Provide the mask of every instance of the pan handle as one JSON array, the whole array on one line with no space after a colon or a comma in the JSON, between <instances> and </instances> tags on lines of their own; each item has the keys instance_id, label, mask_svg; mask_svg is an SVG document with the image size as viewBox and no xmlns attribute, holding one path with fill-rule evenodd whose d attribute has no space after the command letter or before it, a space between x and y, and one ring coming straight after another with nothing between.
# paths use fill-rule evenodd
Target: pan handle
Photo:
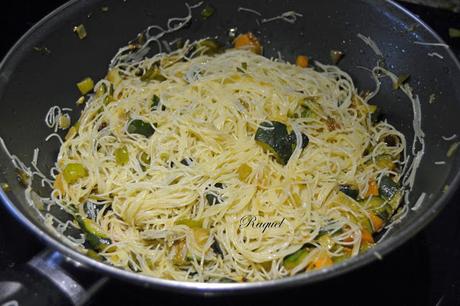
<instances>
[{"instance_id":1,"label":"pan handle","mask_svg":"<svg viewBox=\"0 0 460 306\"><path fill-rule=\"evenodd\" d=\"M21 266L17 269L3 273L0 277L0 306L33 306L65 305L82 306L88 301L90 297L106 283L109 278L103 277L81 267L81 265L57 252L49 250L45 250L30 260L27 265Z\"/></svg>"}]
</instances>

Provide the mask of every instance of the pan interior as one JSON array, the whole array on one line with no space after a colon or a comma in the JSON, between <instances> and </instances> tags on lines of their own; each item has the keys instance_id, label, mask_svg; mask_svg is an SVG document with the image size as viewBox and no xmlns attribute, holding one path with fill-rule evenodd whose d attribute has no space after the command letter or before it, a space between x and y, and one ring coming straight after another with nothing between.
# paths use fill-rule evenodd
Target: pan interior
<instances>
[{"instance_id":1,"label":"pan interior","mask_svg":"<svg viewBox=\"0 0 460 306\"><path fill-rule=\"evenodd\" d=\"M413 42L437 42L438 38L424 26L389 2L331 0L327 1L276 1L256 0L250 1L214 1L215 14L204 21L200 16L201 8L194 9L192 22L182 30L165 36L165 40L170 41L180 38L193 40L205 37L217 37L222 41L228 41L228 30L235 27L241 32L251 31L262 40L266 57L279 57L292 62L297 54L306 54L314 60L330 64L329 50L341 50L346 54L339 66L352 76L357 87L363 90L373 90L375 85L368 71L359 67L374 67L378 59L375 53L357 37L358 32L373 39L384 54L386 66L397 74L411 74L410 83L422 103L422 128L425 133L426 151L418 172L415 186L410 198L412 205L423 192L427 194L424 203L417 211L413 211L387 236L386 240L414 234L414 224L422 224L439 210L442 204L439 200L452 185L460 165L457 151L450 159L445 155L454 141L445 141L442 136L460 135L457 115L460 111L460 89L457 85L460 75L458 64L446 48L420 45ZM27 33L8 55L1 66L0 91L0 102L2 109L0 113L0 134L10 151L26 163L31 162L34 148L39 148L39 167L46 174L52 166L59 148L57 138L45 139L52 131L45 126L44 116L52 105L73 108L72 119L78 119L80 109L74 104L80 95L74 84L88 75L97 80L104 76L110 60L117 50L151 24L165 25L169 17L186 16L187 10L182 1L174 0L167 2L140 0L127 2L119 1L73 1L49 16ZM390 81L386 79L379 94L372 102L381 106L388 120L410 140L413 136L413 116L412 105L404 94L393 90ZM12 190L7 195L15 215L29 219L26 223L49 234L38 213L25 200L22 186L17 182L15 172L7 156L2 152L0 156L1 181L8 182ZM292 10L304 15L291 24L282 20L262 23L262 19L273 17ZM83 23L89 35L80 41L72 31L73 26ZM52 53L37 52L33 47L48 48ZM242 6L260 12L262 16L240 9ZM380 246L383 253L392 248L387 243ZM48 191L37 186L37 192L44 196ZM56 210L56 215L65 221L67 216ZM443 59L427 54L437 52ZM446 161L444 165L435 165L435 161ZM110 9L106 12L101 10L102 5ZM61 249L72 255L68 249Z\"/></svg>"}]
</instances>

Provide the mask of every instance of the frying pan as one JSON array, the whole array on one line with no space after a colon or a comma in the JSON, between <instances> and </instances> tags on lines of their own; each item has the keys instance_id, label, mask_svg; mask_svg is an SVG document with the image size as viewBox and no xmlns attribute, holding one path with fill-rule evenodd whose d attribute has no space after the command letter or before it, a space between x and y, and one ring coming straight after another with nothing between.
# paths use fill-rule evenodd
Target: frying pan
<instances>
[{"instance_id":1,"label":"frying pan","mask_svg":"<svg viewBox=\"0 0 460 306\"><path fill-rule=\"evenodd\" d=\"M3 202L13 216L49 245L49 251L39 254L29 262L29 266L58 289L59 296L51 296L49 288L25 281L21 274L11 275L11 281L2 277L4 301L18 300L21 305L45 305L65 297L75 305L83 305L87 299L105 280L103 274L146 286L203 295L261 291L305 285L335 277L369 263L386 254L409 239L437 215L450 198L459 183L459 153L455 152L449 159L445 154L454 141L447 141L441 137L460 133L457 115L460 110L460 65L450 50L442 46L422 45L414 42L443 43L436 33L410 13L391 1L347 0L312 1L286 0L212 1L216 13L207 20L200 19L200 9L193 10L193 19L189 26L166 37L170 42L179 37L192 40L210 36L226 40L228 28L237 27L240 32L252 31L263 41L266 57L277 57L279 51L284 59L292 61L296 54L307 54L316 61L330 63L329 50L342 50L346 55L339 65L352 76L358 88L372 90L375 85L368 72L360 67L374 67L378 58L373 51L357 37L358 33L371 37L384 53L386 66L397 74L411 73L410 83L420 98L422 106L422 127L425 133L426 151L417 174L416 182L410 198L411 206L424 191L427 195L419 209L412 211L371 251L326 269L278 280L250 283L192 283L153 278L119 269L92 259L70 248L43 224L36 209L28 204L9 158L0 152L0 180L10 185L10 192L0 191ZM75 103L79 95L74 84L88 75L96 80L104 76L109 62L118 49L151 24L165 25L168 18L187 15L184 2L177 0L165 2L146 0L127 1L117 0L69 1L48 15L28 31L12 48L0 65L0 134L10 151L24 161L31 161L34 147L40 149L40 166L46 173L54 162L59 146L57 139L44 140L50 132L42 119L53 104L72 108L74 121L80 113ZM413 137L412 123L413 117L411 104L401 92L392 90L390 82L384 82L381 92L373 101L383 109L387 119L409 139ZM260 19L276 16L291 9L304 15L293 24L280 20L261 24ZM80 41L71 30L83 22L89 35ZM239 6L258 10L263 17L243 11L238 11ZM14 283L22 285L22 291L15 290ZM445 165L436 165L435 161L445 161ZM104 6L110 9L104 12L100 8ZM435 51L439 56L428 56Z\"/></svg>"}]
</instances>

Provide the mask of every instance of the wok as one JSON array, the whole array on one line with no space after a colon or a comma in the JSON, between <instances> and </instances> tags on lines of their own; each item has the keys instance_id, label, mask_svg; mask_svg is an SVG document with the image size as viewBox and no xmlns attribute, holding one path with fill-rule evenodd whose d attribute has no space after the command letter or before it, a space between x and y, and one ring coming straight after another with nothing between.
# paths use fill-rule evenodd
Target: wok
<instances>
[{"instance_id":1,"label":"wok","mask_svg":"<svg viewBox=\"0 0 460 306\"><path fill-rule=\"evenodd\" d=\"M397 73L411 73L410 83L422 102L422 127L425 133L426 151L419 169L410 201L412 206L423 191L428 195L419 209L412 211L371 251L326 269L278 280L252 283L191 283L153 278L119 269L92 259L67 246L43 224L36 210L29 205L24 197L23 187L17 182L15 171L7 155L0 152L0 180L10 185L11 191L5 192L0 189L0 195L4 204L15 218L48 244L50 250L38 255L28 263L61 291L59 296L51 296L48 288L24 282L25 291L17 292L12 288L4 301L15 299L22 305L44 305L62 298L69 298L74 305L81 305L105 280L103 274L147 286L196 294L225 294L269 290L305 285L335 277L369 263L386 254L409 239L438 214L452 195L460 180L458 150L448 159L445 154L454 141L446 141L442 137L460 133L457 115L460 110L460 65L450 50L442 46L422 45L413 42L443 43L439 36L415 16L391 1L356 0L302 1L240 0L235 1L212 1L216 14L204 21L199 17L200 8L193 10L193 20L188 27L167 36L170 41L178 37L193 39L216 36L226 40L228 28L237 27L240 32L252 31L263 41L266 56L276 57L279 50L285 59L292 61L297 54L307 54L316 60L328 63L330 49L342 50L346 55L339 66L351 74L359 89L373 89L375 85L368 72L360 67L374 67L378 58L374 52L357 37L358 33L371 37L384 53L387 67ZM151 24L165 25L168 18L187 15L184 2L176 0L166 2L142 0L124 2L120 0L70 1L48 15L28 31L12 48L0 65L0 134L10 151L26 162L31 160L34 147L40 149L40 167L46 172L53 164L60 144L55 140L43 141L50 132L43 120L48 109L54 105L73 108L73 120L79 116L75 103L79 95L74 84L88 75L97 80L105 75L109 61L118 49ZM373 101L383 109L387 119L409 139L413 137L411 104L402 93L391 88L391 83L386 81L379 95ZM240 6L257 10L267 18L292 10L304 15L292 24L281 20L260 24L261 17L246 11L237 11ZM83 22L89 35L80 41L71 30ZM446 161L446 165L435 165L434 161ZM436 95L434 103L428 103L432 94ZM104 12L100 8L104 6L110 9ZM442 57L430 55L434 51Z\"/></svg>"}]
</instances>

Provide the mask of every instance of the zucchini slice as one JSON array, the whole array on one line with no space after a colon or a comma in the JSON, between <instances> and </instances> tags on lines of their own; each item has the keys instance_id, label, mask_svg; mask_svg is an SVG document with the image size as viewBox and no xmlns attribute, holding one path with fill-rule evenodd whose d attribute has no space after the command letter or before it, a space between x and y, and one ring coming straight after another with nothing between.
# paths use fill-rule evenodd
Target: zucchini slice
<instances>
[{"instance_id":1,"label":"zucchini slice","mask_svg":"<svg viewBox=\"0 0 460 306\"><path fill-rule=\"evenodd\" d=\"M111 239L104 234L100 232L95 222L90 219L77 216L76 219L81 229L85 235L86 240L92 249L98 251L102 251L106 247L112 244Z\"/></svg>"},{"instance_id":2,"label":"zucchini slice","mask_svg":"<svg viewBox=\"0 0 460 306\"><path fill-rule=\"evenodd\" d=\"M255 137L255 141L262 147L273 154L278 162L283 165L286 165L294 151L296 147L296 136L293 132L289 133L286 125L280 122L274 121L270 121L268 122L262 122L259 128L257 129ZM302 147L305 148L308 144L309 140L306 135L302 134Z\"/></svg>"}]
</instances>

